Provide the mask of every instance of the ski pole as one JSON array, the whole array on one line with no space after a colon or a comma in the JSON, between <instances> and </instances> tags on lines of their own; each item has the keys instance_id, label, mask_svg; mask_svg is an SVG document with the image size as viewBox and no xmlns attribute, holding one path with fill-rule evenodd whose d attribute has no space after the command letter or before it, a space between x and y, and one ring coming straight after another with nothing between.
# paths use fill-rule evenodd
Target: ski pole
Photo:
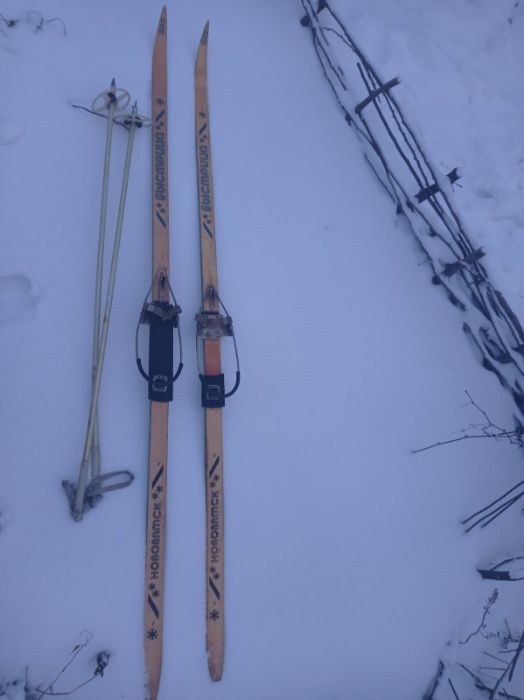
<instances>
[{"instance_id":1,"label":"ski pole","mask_svg":"<svg viewBox=\"0 0 524 700\"><path fill-rule=\"evenodd\" d=\"M107 125L101 199L96 273L92 351L92 391L94 386L99 353L103 266L107 212L112 137L115 113L126 108L130 100L130 95L126 90L117 88L113 77L109 90L101 93L93 100L92 107L93 112L100 114L107 112ZM97 480L100 476L100 448L98 418L98 410L94 419L93 435L91 450L91 478Z\"/></svg>"},{"instance_id":2,"label":"ski pole","mask_svg":"<svg viewBox=\"0 0 524 700\"><path fill-rule=\"evenodd\" d=\"M123 223L133 145L136 129L147 124L145 118L138 115L135 103L130 117L126 117L124 123L129 129L127 146L122 179L121 191L116 224L113 248L104 313L101 327L96 364L93 380L92 391L89 415L77 487L73 495L71 493L72 515L75 520L81 520L88 494L89 499L98 497L105 491L114 490L128 485L133 479L132 474L126 470L112 472L92 480L88 487L87 482L88 472L93 436L95 429L103 366L108 335L110 318L115 286L117 266ZM102 482L122 476L122 480L113 484L102 486ZM63 487L69 492L67 481Z\"/></svg>"}]
</instances>

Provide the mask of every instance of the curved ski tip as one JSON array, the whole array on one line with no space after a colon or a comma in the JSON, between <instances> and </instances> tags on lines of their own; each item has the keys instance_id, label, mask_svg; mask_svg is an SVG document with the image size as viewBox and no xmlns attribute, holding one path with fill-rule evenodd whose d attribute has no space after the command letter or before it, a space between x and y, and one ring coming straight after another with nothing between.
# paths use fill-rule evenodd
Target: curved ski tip
<instances>
[{"instance_id":1,"label":"curved ski tip","mask_svg":"<svg viewBox=\"0 0 524 700\"><path fill-rule=\"evenodd\" d=\"M165 4L162 8L159 20L158 31L163 34L166 32L167 22L167 8Z\"/></svg>"},{"instance_id":2,"label":"curved ski tip","mask_svg":"<svg viewBox=\"0 0 524 700\"><path fill-rule=\"evenodd\" d=\"M208 42L209 28L209 21L208 19L205 26L201 37L200 44L205 46Z\"/></svg>"}]
</instances>

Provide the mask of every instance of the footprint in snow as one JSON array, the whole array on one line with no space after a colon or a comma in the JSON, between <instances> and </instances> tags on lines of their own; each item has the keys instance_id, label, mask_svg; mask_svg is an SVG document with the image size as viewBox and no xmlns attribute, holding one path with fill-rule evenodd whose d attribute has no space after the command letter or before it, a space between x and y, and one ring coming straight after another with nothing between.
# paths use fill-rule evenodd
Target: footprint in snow
<instances>
[{"instance_id":1,"label":"footprint in snow","mask_svg":"<svg viewBox=\"0 0 524 700\"><path fill-rule=\"evenodd\" d=\"M487 189L483 187L478 187L475 191L476 196L480 199L494 199L495 197L494 193Z\"/></svg>"},{"instance_id":2,"label":"footprint in snow","mask_svg":"<svg viewBox=\"0 0 524 700\"><path fill-rule=\"evenodd\" d=\"M2 120L0 120L0 145L9 145L14 143L21 138L24 132L24 128L20 124L13 122Z\"/></svg>"},{"instance_id":3,"label":"footprint in snow","mask_svg":"<svg viewBox=\"0 0 524 700\"><path fill-rule=\"evenodd\" d=\"M23 275L17 274L0 276L0 326L12 325L20 320L33 317L39 300L39 296L33 284L29 278Z\"/></svg>"}]
</instances>

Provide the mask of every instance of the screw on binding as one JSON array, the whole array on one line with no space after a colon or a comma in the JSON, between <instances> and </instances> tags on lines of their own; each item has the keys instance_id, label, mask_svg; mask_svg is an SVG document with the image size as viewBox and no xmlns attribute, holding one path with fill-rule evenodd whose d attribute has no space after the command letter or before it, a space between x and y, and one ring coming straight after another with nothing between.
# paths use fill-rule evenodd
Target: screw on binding
<instances>
[{"instance_id":1,"label":"screw on binding","mask_svg":"<svg viewBox=\"0 0 524 700\"><path fill-rule=\"evenodd\" d=\"M233 326L233 321L216 290L213 286L206 289L205 300L222 309L223 315L220 311L204 310L204 301L199 311L195 316L196 324L196 351L199 376L202 386L202 405L207 408L224 407L225 399L230 397L238 390L240 383L240 368L238 348ZM201 369L199 355L198 339L207 340L216 340L226 336L231 337L233 341L237 369L234 387L226 393L223 373L215 375L205 374Z\"/></svg>"}]
</instances>

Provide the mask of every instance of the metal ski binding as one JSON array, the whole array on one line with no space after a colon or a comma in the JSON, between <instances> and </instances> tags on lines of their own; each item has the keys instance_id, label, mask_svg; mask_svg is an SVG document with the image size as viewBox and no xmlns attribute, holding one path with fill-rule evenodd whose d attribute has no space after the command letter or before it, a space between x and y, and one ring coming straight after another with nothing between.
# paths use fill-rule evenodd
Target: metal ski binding
<instances>
[{"instance_id":1,"label":"metal ski binding","mask_svg":"<svg viewBox=\"0 0 524 700\"><path fill-rule=\"evenodd\" d=\"M219 310L210 310L204 309L204 300L199 311L195 316L196 324L197 361L199 370L199 376L202 386L201 398L203 408L221 408L225 406L225 399L233 395L237 390L240 384L240 370L238 349L233 327L233 321L217 292L215 288L211 287L206 292L206 299L211 307L217 307L225 313L221 314ZM225 388L224 374L209 374L201 372L198 348L198 339L207 340L218 340L224 336L231 337L233 341L237 367L235 383L232 389L226 393Z\"/></svg>"},{"instance_id":2,"label":"metal ski binding","mask_svg":"<svg viewBox=\"0 0 524 700\"><path fill-rule=\"evenodd\" d=\"M168 402L172 400L173 394L173 385L180 375L183 367L182 344L179 317L181 309L177 302L167 276L161 272L158 283L161 298L165 298L167 289L167 299L172 298L173 304L168 300L155 299L148 301L149 296L155 285L151 286L146 295L137 325L135 337L135 351L138 370L148 383L148 396L151 401ZM149 374L144 370L138 347L139 331L141 324L148 324L150 328L149 339ZM179 349L179 362L176 372L173 373L173 331L177 329Z\"/></svg>"}]
</instances>

